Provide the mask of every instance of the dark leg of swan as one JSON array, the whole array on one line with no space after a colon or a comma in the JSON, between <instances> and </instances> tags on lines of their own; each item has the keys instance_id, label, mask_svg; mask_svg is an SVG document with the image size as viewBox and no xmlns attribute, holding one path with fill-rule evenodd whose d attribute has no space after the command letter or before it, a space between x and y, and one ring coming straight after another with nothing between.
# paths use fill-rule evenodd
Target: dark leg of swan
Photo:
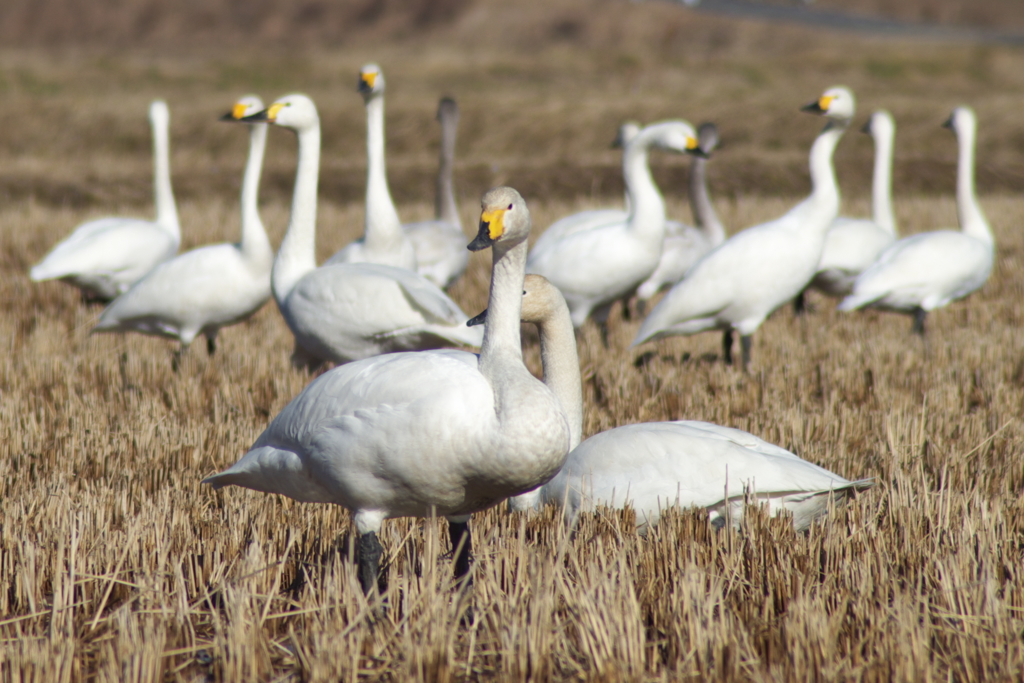
<instances>
[{"instance_id":1,"label":"dark leg of swan","mask_svg":"<svg viewBox=\"0 0 1024 683\"><path fill-rule=\"evenodd\" d=\"M449 535L453 550L454 572L455 578L468 584L472 584L472 579L468 574L470 569L472 549L471 536L468 522L455 522L449 520Z\"/></svg>"},{"instance_id":2,"label":"dark leg of swan","mask_svg":"<svg viewBox=\"0 0 1024 683\"><path fill-rule=\"evenodd\" d=\"M178 373L182 359L187 352L189 347L185 344L181 344L179 348L172 353L172 370L174 373Z\"/></svg>"},{"instance_id":3,"label":"dark leg of swan","mask_svg":"<svg viewBox=\"0 0 1024 683\"><path fill-rule=\"evenodd\" d=\"M732 365L733 361L732 355L733 335L732 329L727 329L723 331L723 338L722 342L723 350L723 357L725 364Z\"/></svg>"},{"instance_id":4,"label":"dark leg of swan","mask_svg":"<svg viewBox=\"0 0 1024 683\"><path fill-rule=\"evenodd\" d=\"M368 595L378 588L379 570L379 565L383 550L375 532L371 531L359 536L358 555L358 566L357 570L360 583L364 595Z\"/></svg>"},{"instance_id":5,"label":"dark leg of swan","mask_svg":"<svg viewBox=\"0 0 1024 683\"><path fill-rule=\"evenodd\" d=\"M793 311L795 316L800 316L807 312L807 308L805 298L806 294L806 290L802 290L793 300Z\"/></svg>"},{"instance_id":6,"label":"dark leg of swan","mask_svg":"<svg viewBox=\"0 0 1024 683\"><path fill-rule=\"evenodd\" d=\"M747 372L750 361L752 341L752 337L749 335L744 335L740 337L742 356L742 365L744 372Z\"/></svg>"},{"instance_id":7,"label":"dark leg of swan","mask_svg":"<svg viewBox=\"0 0 1024 683\"><path fill-rule=\"evenodd\" d=\"M207 350L209 356L213 356L216 351L216 337L207 337L206 342L207 340Z\"/></svg>"},{"instance_id":8,"label":"dark leg of swan","mask_svg":"<svg viewBox=\"0 0 1024 683\"><path fill-rule=\"evenodd\" d=\"M593 310L592 315L593 319L598 325L601 336L602 343L605 349L609 349L608 334L608 330L607 321L610 315L611 303L604 304Z\"/></svg>"},{"instance_id":9,"label":"dark leg of swan","mask_svg":"<svg viewBox=\"0 0 1024 683\"><path fill-rule=\"evenodd\" d=\"M631 297L628 295L621 298L622 318L625 321L630 321L632 318L630 305L630 301Z\"/></svg>"},{"instance_id":10,"label":"dark leg of swan","mask_svg":"<svg viewBox=\"0 0 1024 683\"><path fill-rule=\"evenodd\" d=\"M923 337L925 333L925 321L927 313L928 312L918 306L913 313L913 318L912 333L916 334Z\"/></svg>"}]
</instances>

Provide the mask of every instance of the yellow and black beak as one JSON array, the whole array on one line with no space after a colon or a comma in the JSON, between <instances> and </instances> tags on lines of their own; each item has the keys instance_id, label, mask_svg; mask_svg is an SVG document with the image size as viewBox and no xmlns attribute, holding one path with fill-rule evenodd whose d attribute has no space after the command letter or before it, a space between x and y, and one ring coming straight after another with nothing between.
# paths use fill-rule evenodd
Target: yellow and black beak
<instances>
[{"instance_id":1,"label":"yellow and black beak","mask_svg":"<svg viewBox=\"0 0 1024 683\"><path fill-rule=\"evenodd\" d=\"M359 80L357 88L360 93L365 95L373 91L376 80L378 74L375 72L361 72L359 76Z\"/></svg>"},{"instance_id":2,"label":"yellow and black beak","mask_svg":"<svg viewBox=\"0 0 1024 683\"><path fill-rule=\"evenodd\" d=\"M860 130L863 133L867 134L871 134L871 119L869 118L864 125Z\"/></svg>"},{"instance_id":3,"label":"yellow and black beak","mask_svg":"<svg viewBox=\"0 0 1024 683\"><path fill-rule=\"evenodd\" d=\"M238 119L245 122L260 122L275 123L278 113L287 105L282 103L275 103L266 109L251 115Z\"/></svg>"},{"instance_id":4,"label":"yellow and black beak","mask_svg":"<svg viewBox=\"0 0 1024 683\"><path fill-rule=\"evenodd\" d=\"M952 114L942 125L942 127L952 130L954 130L954 117Z\"/></svg>"},{"instance_id":5,"label":"yellow and black beak","mask_svg":"<svg viewBox=\"0 0 1024 683\"><path fill-rule=\"evenodd\" d=\"M823 114L827 113L834 96L822 96L817 100L802 107L800 111L804 111L817 114Z\"/></svg>"},{"instance_id":6,"label":"yellow and black beak","mask_svg":"<svg viewBox=\"0 0 1024 683\"><path fill-rule=\"evenodd\" d=\"M479 231L477 237L466 247L471 251L480 251L493 245L504 233L504 224L503 222L506 209L501 208L486 210L482 212L479 225Z\"/></svg>"},{"instance_id":7,"label":"yellow and black beak","mask_svg":"<svg viewBox=\"0 0 1024 683\"><path fill-rule=\"evenodd\" d=\"M710 153L701 148L696 138L687 135L686 148L686 153L705 159L710 158Z\"/></svg>"},{"instance_id":8,"label":"yellow and black beak","mask_svg":"<svg viewBox=\"0 0 1024 683\"><path fill-rule=\"evenodd\" d=\"M245 118L246 104L236 103L230 111L221 116L219 120L222 121L236 122Z\"/></svg>"}]
</instances>

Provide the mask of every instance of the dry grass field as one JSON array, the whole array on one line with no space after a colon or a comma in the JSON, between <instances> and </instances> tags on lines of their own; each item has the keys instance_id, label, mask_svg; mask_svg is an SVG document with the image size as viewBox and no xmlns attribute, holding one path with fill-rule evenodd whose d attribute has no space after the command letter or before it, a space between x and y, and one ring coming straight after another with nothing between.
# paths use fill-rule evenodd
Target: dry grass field
<instances>
[{"instance_id":1,"label":"dry grass field","mask_svg":"<svg viewBox=\"0 0 1024 683\"><path fill-rule=\"evenodd\" d=\"M597 1L588 15L581 2L526 3L522 15L494 0L450 4L457 19L391 25L381 18L335 47L278 42L185 51L136 45L118 52L102 45L7 48L0 57L0 437L0 670L4 681L706 680L1011 681L1024 677L1024 203L1023 129L1024 53L1006 48L886 42L701 17L671 5ZM103 214L151 212L147 101L164 96L171 106L172 165L186 247L235 237L245 134L214 120L239 94L256 90L267 100L296 89L315 97L325 129L318 251L325 257L362 231L363 110L354 89L356 68L370 59L380 62L388 75L388 158L393 192L405 221L429 216L437 135L432 116L438 95L455 94L463 109L457 172L464 219L473 224L480 191L499 182L522 188L539 230L569 211L622 202L617 155L606 147L621 119L717 121L725 143L711 165L711 191L730 231L781 214L807 187L806 152L821 122L795 111L831 83L847 83L860 97L861 115L885 105L897 119L896 208L903 233L955 225L953 136L938 127L955 104L972 103L980 119L978 185L999 245L995 272L982 291L931 316L926 342L910 337L908 318L878 313L838 314L830 301L814 296L815 314L799 319L781 310L757 332L749 376L718 361L719 337L711 334L627 350L638 325L613 315L610 352L588 324L579 343L586 404L585 435L638 420L701 419L747 430L849 478L876 477L877 487L800 536L782 520L751 514L739 530L713 531L700 511L673 512L646 538L636 536L630 512L602 511L567 533L554 510L527 517L495 509L473 516L475 592L464 596L453 590L447 537L439 520L396 520L385 524L388 611L376 615L358 590L345 511L232 488L214 493L198 481L234 462L310 377L288 367L292 337L272 304L247 323L223 331L213 359L197 343L175 375L169 342L135 336L88 336L100 309L85 306L67 285L29 283L26 269L78 223ZM293 136L271 130L262 215L276 245L285 226L295 157ZM871 143L852 131L836 156L848 214L867 214ZM472 315L485 304L489 256L477 254L452 296ZM685 161L657 155L653 160L673 216L685 217ZM528 364L540 372L536 334L524 329ZM459 623L469 603L477 618Z\"/></svg>"}]
</instances>

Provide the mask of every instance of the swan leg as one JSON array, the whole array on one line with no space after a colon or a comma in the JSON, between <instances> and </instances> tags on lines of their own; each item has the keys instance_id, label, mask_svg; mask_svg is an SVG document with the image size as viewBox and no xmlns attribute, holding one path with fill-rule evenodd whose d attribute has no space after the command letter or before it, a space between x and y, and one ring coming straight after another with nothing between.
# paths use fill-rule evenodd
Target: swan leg
<instances>
[{"instance_id":1,"label":"swan leg","mask_svg":"<svg viewBox=\"0 0 1024 683\"><path fill-rule=\"evenodd\" d=\"M732 355L733 335L732 328L723 331L723 338L722 342L723 350L723 357L725 364L732 365L733 361Z\"/></svg>"},{"instance_id":2,"label":"swan leg","mask_svg":"<svg viewBox=\"0 0 1024 683\"><path fill-rule=\"evenodd\" d=\"M460 522L449 520L449 536L453 549L454 573L456 580L463 580L467 584L472 584L472 579L468 575L470 567L472 550L471 535L468 521Z\"/></svg>"},{"instance_id":3,"label":"swan leg","mask_svg":"<svg viewBox=\"0 0 1024 683\"><path fill-rule=\"evenodd\" d=\"M925 320L927 315L927 311L920 307L916 307L913 312L913 318L912 333L923 337L925 333Z\"/></svg>"},{"instance_id":4,"label":"swan leg","mask_svg":"<svg viewBox=\"0 0 1024 683\"><path fill-rule=\"evenodd\" d=\"M174 373L178 373L183 357L188 352L189 345L185 343L182 343L179 348L172 353L172 370Z\"/></svg>"},{"instance_id":5,"label":"swan leg","mask_svg":"<svg viewBox=\"0 0 1024 683\"><path fill-rule=\"evenodd\" d=\"M595 308L592 313L592 317L599 327L602 343L605 349L609 348L607 321L610 315L611 303L607 303Z\"/></svg>"},{"instance_id":6,"label":"swan leg","mask_svg":"<svg viewBox=\"0 0 1024 683\"><path fill-rule=\"evenodd\" d=\"M378 588L380 558L382 557L383 549L378 539L376 532L370 531L359 536L358 557L358 566L357 570L360 583L364 595L368 595Z\"/></svg>"},{"instance_id":7,"label":"swan leg","mask_svg":"<svg viewBox=\"0 0 1024 683\"><path fill-rule=\"evenodd\" d=\"M795 316L800 316L807 312L807 308L805 299L806 289L805 290L801 290L793 300L793 311Z\"/></svg>"},{"instance_id":8,"label":"swan leg","mask_svg":"<svg viewBox=\"0 0 1024 683\"><path fill-rule=\"evenodd\" d=\"M631 295L626 295L621 299L622 317L623 321L629 321L632 319L630 303Z\"/></svg>"},{"instance_id":9,"label":"swan leg","mask_svg":"<svg viewBox=\"0 0 1024 683\"><path fill-rule=\"evenodd\" d=\"M742 354L742 365L744 372L747 372L750 363L752 340L751 335L741 335L740 339Z\"/></svg>"},{"instance_id":10,"label":"swan leg","mask_svg":"<svg viewBox=\"0 0 1024 683\"><path fill-rule=\"evenodd\" d=\"M209 356L213 356L216 351L216 336L215 334L211 336L207 336L207 351Z\"/></svg>"}]
</instances>

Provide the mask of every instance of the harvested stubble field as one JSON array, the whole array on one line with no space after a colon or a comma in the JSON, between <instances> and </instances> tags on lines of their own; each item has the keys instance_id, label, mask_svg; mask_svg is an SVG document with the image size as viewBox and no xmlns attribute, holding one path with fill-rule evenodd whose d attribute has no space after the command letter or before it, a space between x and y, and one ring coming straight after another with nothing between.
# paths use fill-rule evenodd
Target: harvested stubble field
<instances>
[{"instance_id":1,"label":"harvested stubble field","mask_svg":"<svg viewBox=\"0 0 1024 683\"><path fill-rule=\"evenodd\" d=\"M676 7L600 3L582 35L531 43L534 25L566 26L580 5L556 2L492 46L472 41L473 11L502 20L502 5L480 1L432 35L466 36L466 47L370 38L340 48L186 53L21 50L1 53L0 206L0 431L0 666L5 681L251 680L1019 680L1024 674L1024 342L1024 204L1019 196L1024 53L1004 49L883 43L697 18ZM611 352L601 347L595 327L584 328L580 346L586 405L585 435L630 422L690 418L743 428L849 478L876 477L877 487L800 536L782 520L751 515L740 530L712 531L699 511L671 513L648 538L636 536L630 512L602 511L568 535L553 509L529 518L495 509L474 516L475 622L459 624L468 599L453 592L445 528L438 521L398 520L385 524L389 610L374 620L357 586L343 511L235 489L212 493L199 479L232 463L310 377L288 367L291 337L272 304L247 323L224 331L213 359L197 345L174 375L167 341L87 334L100 309L84 307L69 286L28 283L26 269L78 222L106 213L146 213L150 163L144 104L159 95L171 103L173 168L187 247L236 236L236 194L246 136L213 120L239 93L257 89L267 100L292 89L310 92L321 106L325 143L319 250L323 258L361 231L363 109L353 90L355 69L371 59L381 62L389 78L388 127L392 187L406 221L429 215L436 96L453 92L462 104L458 175L464 219L472 224L479 190L502 181L523 188L539 230L570 210L621 202L616 155L605 147L620 119L678 116L718 122L725 144L711 167L712 192L731 231L782 213L806 187L806 149L821 122L794 112L828 85L845 81L861 96L861 113L886 105L898 119L896 207L905 234L954 223L952 136L937 127L954 104L970 102L979 113L979 187L998 242L997 268L984 290L930 317L927 342L911 338L907 318L875 313L839 315L825 299L803 320L781 310L757 333L750 376L719 363L717 334L626 350L638 324L613 317ZM276 245L286 222L294 154L292 136L272 130L262 214ZM836 158L849 214L867 214L870 143L851 132ZM471 315L484 306L489 257L476 255L452 295ZM654 158L672 216L688 215L681 193L685 162ZM617 22L622 35L610 48L587 41L588 32ZM525 329L528 364L539 372L536 336Z\"/></svg>"}]
</instances>

